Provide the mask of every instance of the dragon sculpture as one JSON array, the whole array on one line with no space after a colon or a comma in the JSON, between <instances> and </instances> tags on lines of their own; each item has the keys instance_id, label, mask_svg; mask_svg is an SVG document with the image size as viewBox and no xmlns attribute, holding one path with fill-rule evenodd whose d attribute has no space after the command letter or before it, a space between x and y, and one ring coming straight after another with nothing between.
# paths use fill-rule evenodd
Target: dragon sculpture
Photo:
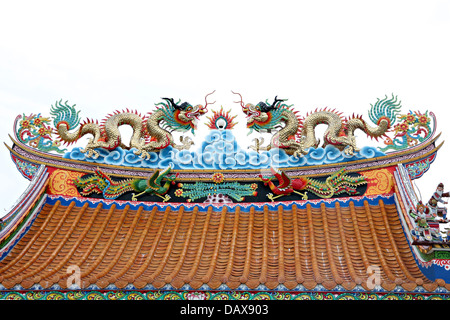
<instances>
[{"instance_id":1,"label":"dragon sculpture","mask_svg":"<svg viewBox=\"0 0 450 320\"><path fill-rule=\"evenodd\" d=\"M127 192L139 192L138 194L134 193L132 195L132 200L136 201L138 197L144 194L155 195L163 199L163 202L169 201L170 197L167 193L171 184L175 184L175 180L178 175L169 175L171 168L170 166L161 172L158 168L148 179L126 179L119 181L114 181L105 173L98 168L94 171L94 175L86 178L80 177L74 180L74 184L83 190L79 193L84 196L94 193L102 194L107 199L115 199ZM166 180L164 185L162 179Z\"/></svg>"},{"instance_id":2,"label":"dragon sculpture","mask_svg":"<svg viewBox=\"0 0 450 320\"><path fill-rule=\"evenodd\" d=\"M272 202L277 198L294 193L301 195L303 200L308 200L307 191L311 192L322 198L330 198L335 195L338 195L345 192L350 195L354 195L358 193L356 189L359 186L367 183L364 176L352 177L346 174L346 170L344 167L332 174L323 182L307 177L302 177L294 179L287 176L285 172L271 167L272 176L267 176L259 175L259 178L270 188L273 193L269 193L267 196ZM276 185L271 181L275 177L278 181L278 185ZM305 193L300 193L301 189Z\"/></svg>"},{"instance_id":3,"label":"dragon sculpture","mask_svg":"<svg viewBox=\"0 0 450 320\"><path fill-rule=\"evenodd\" d=\"M260 147L264 140L257 139L256 145L250 146L253 150L269 150L273 148L283 149L288 154L297 157L307 154L310 147L317 148L321 141L315 137L315 127L320 124L329 125L324 134L323 148L330 143L346 154L351 155L360 150L357 146L354 133L358 128L371 137L376 139L385 135L394 123L401 107L396 97L382 99L378 99L375 105L370 105L369 118L376 126L371 126L360 116L353 116L346 118L334 110L317 110L311 114L307 114L305 118L299 117L292 107L282 103L286 101L276 97L271 105L267 102L260 102L256 105L249 103L244 105L241 94L232 92L240 96L240 104L247 117L247 126L250 130L249 134L254 130L261 132L265 130L270 132L278 127L281 122L285 124L272 137L269 145L265 147Z\"/></svg>"},{"instance_id":4,"label":"dragon sculpture","mask_svg":"<svg viewBox=\"0 0 450 320\"><path fill-rule=\"evenodd\" d=\"M118 147L125 149L136 148L135 154L147 159L151 158L149 152L157 152L169 146L179 150L189 149L193 142L189 137L180 137L181 145L175 144L171 131L178 131L182 132L191 131L194 135L195 122L199 117L207 112L207 97L215 91L205 96L205 106L199 105L193 106L187 102L180 104L174 102L173 98L162 98L166 102L156 103L157 110L143 117L135 111L117 111L109 116L100 124L89 119L80 124L79 112L72 106L58 102L52 107L50 112L53 117L53 122L61 141L67 144L74 143L87 133L93 135L82 152L87 154L87 157L97 158L100 154L94 149L101 148L112 150ZM130 125L133 130L129 148L122 141L119 129L120 125ZM77 128L73 133L68 131Z\"/></svg>"}]
</instances>

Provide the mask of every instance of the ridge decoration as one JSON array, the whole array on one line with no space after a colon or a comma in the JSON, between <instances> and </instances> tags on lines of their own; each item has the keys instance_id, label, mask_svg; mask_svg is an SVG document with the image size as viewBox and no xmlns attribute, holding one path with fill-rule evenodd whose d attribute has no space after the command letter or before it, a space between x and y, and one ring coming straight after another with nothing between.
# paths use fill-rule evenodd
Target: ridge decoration
<instances>
[{"instance_id":1,"label":"ridge decoration","mask_svg":"<svg viewBox=\"0 0 450 320\"><path fill-rule=\"evenodd\" d=\"M40 113L27 116L24 114L16 118L14 126L14 132L17 139L22 143L30 146L44 152L49 152L53 151L63 154L67 149L60 148L61 144L61 139L54 139L52 135L54 132L53 128L49 126L51 120L47 117L42 117Z\"/></svg>"},{"instance_id":2,"label":"ridge decoration","mask_svg":"<svg viewBox=\"0 0 450 320\"><path fill-rule=\"evenodd\" d=\"M265 186L267 184L272 192L266 195L272 201L280 197L294 193L301 195L303 200L308 200L307 191L311 192L320 197L326 199L345 192L350 195L358 195L357 187L367 183L366 177L362 176L352 177L347 174L345 167L342 168L326 178L325 183L315 179L307 177L302 177L294 179L287 176L285 172L271 167L272 176L267 176L259 175L261 181L263 181ZM278 185L275 185L272 181L273 177L278 180ZM304 193L300 193L299 191L305 191Z\"/></svg>"},{"instance_id":3,"label":"ridge decoration","mask_svg":"<svg viewBox=\"0 0 450 320\"><path fill-rule=\"evenodd\" d=\"M171 199L167 193L169 190L171 184L175 184L175 180L179 174L169 175L171 168L170 166L162 171L156 169L154 172L148 179L126 179L118 181L112 180L110 176L100 170L99 168L94 171L94 175L86 178L80 177L74 180L74 184L83 190L79 194L86 196L92 193L102 194L107 199L115 199L127 192L137 192L132 194L132 200L136 201L138 197L144 194L154 195L163 199L163 203ZM163 183L163 179L167 180Z\"/></svg>"},{"instance_id":4,"label":"ridge decoration","mask_svg":"<svg viewBox=\"0 0 450 320\"><path fill-rule=\"evenodd\" d=\"M285 99L280 99L276 96L271 106L267 102L259 102L256 106L250 103L244 104L241 94L232 92L240 96L240 104L244 113L247 117L247 126L250 130L249 134L254 130L259 131L280 129L272 137L268 146L260 147L264 142L263 138L257 140L256 145L250 146L255 151L263 150L267 151L274 148L282 148L287 154L299 157L307 154L309 148L317 148L321 141L315 137L315 127L320 124L328 124L323 139L323 147L331 144L348 155L352 155L360 150L357 146L354 133L357 129L361 130L370 137L377 139L385 135L395 122L401 106L396 96L389 99L387 95L383 100L378 99L375 105L370 105L369 118L376 126L372 127L360 116L353 115L348 118L343 117L341 112L326 109L317 110L303 118L297 115L298 111L294 111L291 105L284 104ZM284 123L284 127L279 128L279 123Z\"/></svg>"},{"instance_id":5,"label":"ridge decoration","mask_svg":"<svg viewBox=\"0 0 450 320\"><path fill-rule=\"evenodd\" d=\"M231 130L237 123L237 122L233 120L238 116L236 115L232 116L230 115L231 109L225 112L222 106L221 107L219 111L212 110L213 114L211 117L207 116L206 116L209 121L206 124L209 129L227 130Z\"/></svg>"},{"instance_id":6,"label":"ridge decoration","mask_svg":"<svg viewBox=\"0 0 450 320\"><path fill-rule=\"evenodd\" d=\"M380 147L379 150L383 152L390 150L401 150L418 145L431 137L435 133L436 119L434 113L426 111L423 115L420 111L412 112L410 110L408 114L403 114L398 116L398 120L401 122L394 126L394 138L387 137L384 143L385 143L386 147ZM433 119L433 124L431 123Z\"/></svg>"},{"instance_id":7,"label":"ridge decoration","mask_svg":"<svg viewBox=\"0 0 450 320\"><path fill-rule=\"evenodd\" d=\"M256 183L248 184L243 184L235 181L233 182L224 182L223 178L219 180L215 180L213 177L213 183L203 182L198 181L192 184L188 184L178 183L178 187L181 188L175 191L175 195L179 197L183 197L188 198L186 202L190 202L204 197L215 195L229 196L239 202L245 200L245 196L257 196L258 192L256 191L257 187Z\"/></svg>"},{"instance_id":8,"label":"ridge decoration","mask_svg":"<svg viewBox=\"0 0 450 320\"><path fill-rule=\"evenodd\" d=\"M165 102L157 103L156 111L143 116L134 111L117 111L107 116L100 124L96 121L89 119L80 124L79 111L74 110L75 105L71 106L66 103L56 102L50 112L53 117L53 122L60 139L68 144L75 142L88 133L94 136L80 152L87 153L87 157L97 158L99 154L96 148L101 148L112 150L118 147L125 149L136 148L135 154L147 159L151 158L149 152L157 152L169 145L179 150L189 149L194 143L189 137L180 137L181 144L176 144L170 131L193 132L196 128L195 122L199 117L207 112L207 97L215 91L205 96L205 106L199 105L193 106L187 102L180 104L174 102L173 98L162 98ZM131 125L133 131L129 148L122 141L118 127L125 124ZM68 131L76 128L75 132Z\"/></svg>"},{"instance_id":9,"label":"ridge decoration","mask_svg":"<svg viewBox=\"0 0 450 320\"><path fill-rule=\"evenodd\" d=\"M11 154L11 157L16 166L18 170L26 179L31 180L39 169L39 165L26 161L23 160Z\"/></svg>"}]
</instances>

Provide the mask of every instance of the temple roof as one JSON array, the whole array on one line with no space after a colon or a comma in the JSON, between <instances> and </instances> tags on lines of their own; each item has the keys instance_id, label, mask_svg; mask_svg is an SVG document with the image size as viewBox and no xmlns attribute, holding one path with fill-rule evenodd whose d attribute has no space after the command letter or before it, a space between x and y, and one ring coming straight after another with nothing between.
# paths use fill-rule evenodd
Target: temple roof
<instances>
[{"instance_id":1,"label":"temple roof","mask_svg":"<svg viewBox=\"0 0 450 320\"><path fill-rule=\"evenodd\" d=\"M192 141L185 137L176 145L170 132L158 126L157 117L173 115L172 129L192 129L196 127L177 121L182 105L165 104L147 118L130 111L116 112L100 124L89 119L80 124L77 111L72 106L60 102L51 109L54 129L50 119L39 115L18 116L14 125L13 146L7 147L18 170L31 183L11 211L0 220L0 290L64 292L75 290L86 292L106 290L121 291L219 291L357 293L382 292L394 295L401 293L450 294L450 256L447 239L439 233L439 220L433 221L431 231L418 225L419 203L412 182L428 171L443 143L437 144L436 119L432 112L400 114L397 98L377 100L369 115L379 131L369 131L362 117L352 116L344 119L333 110L319 110L300 119L289 106L268 108L267 112L274 110L266 124L262 118L250 126L271 131L281 121L290 133L274 135L269 145L261 149L262 137L250 150L242 149L230 129L217 128L217 117L211 120L211 131L196 150L189 150ZM326 117L329 126L341 129L338 136L330 137L319 148L313 133L305 130L320 123ZM118 133L118 125L132 123L143 136L128 147L109 134ZM71 143L80 138L81 134L68 134L68 128L80 125L87 133L96 134L94 141L84 148L62 149L61 142ZM385 136L384 147L357 147L353 140L355 127L372 137ZM241 98L241 106L251 121L258 112L248 114L251 104L244 105ZM397 119L402 122L392 127L394 136L384 135ZM232 124L226 113L220 123ZM207 110L198 105L199 116Z\"/></svg>"},{"instance_id":2,"label":"temple roof","mask_svg":"<svg viewBox=\"0 0 450 320\"><path fill-rule=\"evenodd\" d=\"M199 206L171 208L140 203L135 205L84 201L75 198L49 197L29 230L17 243L0 263L0 284L9 289L18 286L27 289L37 285L46 290L57 284L62 290L70 285L68 269L79 266L82 289L90 286L147 289L161 288L168 284L177 289L186 284L195 290L206 284L211 290L223 285L235 290L242 284L253 290L262 284L270 290L282 285L291 290L300 285L309 290L320 284L330 290L341 284L348 291L360 285L367 290L371 280L367 271L370 266L380 266L381 287L390 291L399 285L410 291L419 285L430 291L445 283L440 280L432 282L425 277L417 266L404 233L392 196L335 201L268 206L230 207Z\"/></svg>"}]
</instances>

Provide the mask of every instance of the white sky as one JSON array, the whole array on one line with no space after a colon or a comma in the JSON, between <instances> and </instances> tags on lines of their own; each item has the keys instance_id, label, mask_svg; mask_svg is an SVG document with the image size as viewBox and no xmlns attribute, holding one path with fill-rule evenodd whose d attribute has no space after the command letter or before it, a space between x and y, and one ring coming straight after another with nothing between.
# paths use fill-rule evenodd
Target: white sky
<instances>
[{"instance_id":1,"label":"white sky","mask_svg":"<svg viewBox=\"0 0 450 320\"><path fill-rule=\"evenodd\" d=\"M302 113L326 106L351 114L356 111L369 121L367 112L376 99L394 93L401 99L404 112L433 110L438 116L438 132L442 131L441 141L449 139L450 49L450 1L221 1L4 1L0 2L0 140L12 146L9 137L15 117L20 114L41 113L48 117L50 107L56 100L63 99L77 105L82 117L100 119L115 109L130 108L144 113L152 110L161 97L171 97L194 104L203 103L205 94L217 90L210 100L218 100L211 108L232 108L240 119L235 135L246 136L245 120L231 90L241 92L245 102L255 103L276 96L287 99ZM0 155L0 216L7 212L29 183L16 169L6 148L2 145ZM440 151L435 162L423 178L416 180L425 202L441 180L450 189L448 163L450 148L448 141ZM200 140L206 131L203 118L197 135ZM246 146L246 139L240 139L241 146ZM251 134L249 141L258 135ZM363 133L358 133L362 141Z\"/></svg>"}]
</instances>

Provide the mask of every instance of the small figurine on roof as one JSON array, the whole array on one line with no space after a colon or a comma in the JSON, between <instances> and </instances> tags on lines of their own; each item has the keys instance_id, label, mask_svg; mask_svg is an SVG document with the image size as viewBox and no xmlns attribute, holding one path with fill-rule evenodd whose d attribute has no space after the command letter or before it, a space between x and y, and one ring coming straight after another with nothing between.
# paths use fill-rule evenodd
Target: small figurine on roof
<instances>
[{"instance_id":1,"label":"small figurine on roof","mask_svg":"<svg viewBox=\"0 0 450 320\"><path fill-rule=\"evenodd\" d=\"M428 230L429 226L426 220L430 213L430 209L426 206L420 201L419 202L417 205L417 211L416 209L417 215L415 221L420 228L424 228Z\"/></svg>"},{"instance_id":2,"label":"small figurine on roof","mask_svg":"<svg viewBox=\"0 0 450 320\"><path fill-rule=\"evenodd\" d=\"M446 221L446 217L447 211L445 207L440 207L438 206L438 202L440 202L444 204L449 204L441 198L446 197L446 198L450 197L450 193L448 192L443 193L444 187L443 183L439 183L436 190L431 197L428 203L428 207L430 208L431 212L434 217L438 217L439 216L442 220Z\"/></svg>"},{"instance_id":3,"label":"small figurine on roof","mask_svg":"<svg viewBox=\"0 0 450 320\"><path fill-rule=\"evenodd\" d=\"M430 217L430 212L431 212L430 208L424 205L420 200L416 207L416 215L411 212L409 213L415 218L416 226L411 232L412 236L414 237L416 241L441 241L439 234L433 229L429 225L427 221Z\"/></svg>"}]
</instances>

